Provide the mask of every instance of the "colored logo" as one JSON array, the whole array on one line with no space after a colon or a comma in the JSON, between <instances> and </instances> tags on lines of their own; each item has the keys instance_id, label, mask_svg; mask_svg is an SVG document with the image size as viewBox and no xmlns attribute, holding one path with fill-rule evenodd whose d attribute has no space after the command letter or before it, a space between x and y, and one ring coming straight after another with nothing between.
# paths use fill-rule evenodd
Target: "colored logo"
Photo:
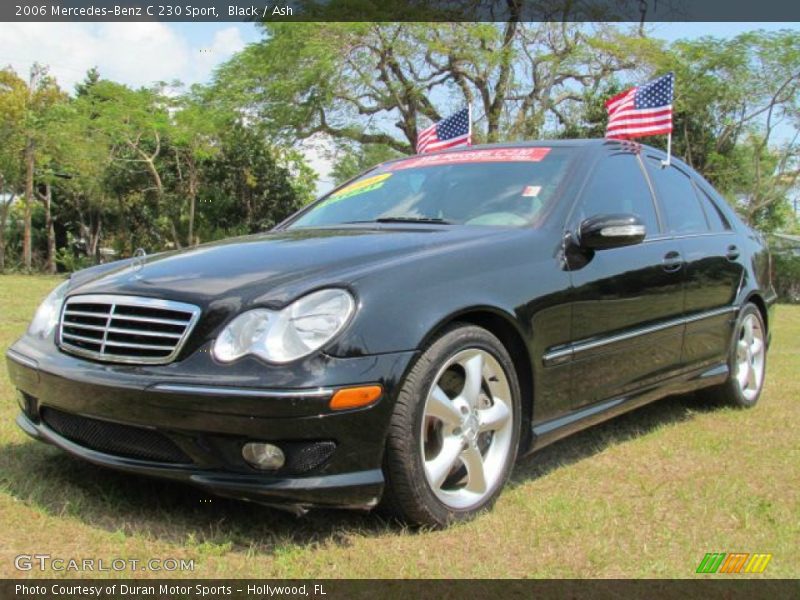
<instances>
[{"instance_id":1,"label":"colored logo","mask_svg":"<svg viewBox=\"0 0 800 600\"><path fill-rule=\"evenodd\" d=\"M333 193L330 197L338 200L343 199L348 197L367 192L380 188L386 180L392 176L390 172L377 175L360 180L348 185Z\"/></svg>"},{"instance_id":2,"label":"colored logo","mask_svg":"<svg viewBox=\"0 0 800 600\"><path fill-rule=\"evenodd\" d=\"M697 567L696 573L715 574L713 573L726 574L763 573L772 558L772 554L758 553L707 553Z\"/></svg>"}]
</instances>

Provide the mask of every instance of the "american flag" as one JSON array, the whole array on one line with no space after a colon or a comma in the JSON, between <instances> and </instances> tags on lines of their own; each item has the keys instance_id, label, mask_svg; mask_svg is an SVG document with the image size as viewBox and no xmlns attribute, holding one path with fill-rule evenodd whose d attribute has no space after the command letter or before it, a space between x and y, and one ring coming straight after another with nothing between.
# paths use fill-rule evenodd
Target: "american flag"
<instances>
[{"instance_id":1,"label":"american flag","mask_svg":"<svg viewBox=\"0 0 800 600\"><path fill-rule=\"evenodd\" d=\"M425 129L418 134L416 150L419 154L461 146L471 146L471 112L469 106Z\"/></svg>"},{"instance_id":2,"label":"american flag","mask_svg":"<svg viewBox=\"0 0 800 600\"><path fill-rule=\"evenodd\" d=\"M609 116L606 134L607 138L624 139L670 133L672 132L672 104L674 88L674 74L670 73L648 83L631 88L613 97L605 103Z\"/></svg>"}]
</instances>

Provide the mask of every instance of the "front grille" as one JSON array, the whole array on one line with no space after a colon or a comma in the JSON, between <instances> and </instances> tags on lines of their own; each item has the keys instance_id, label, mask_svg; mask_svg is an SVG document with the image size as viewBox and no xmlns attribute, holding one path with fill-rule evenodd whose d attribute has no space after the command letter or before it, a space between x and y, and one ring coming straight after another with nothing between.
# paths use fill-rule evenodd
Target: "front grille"
<instances>
[{"instance_id":1,"label":"front grille","mask_svg":"<svg viewBox=\"0 0 800 600\"><path fill-rule=\"evenodd\" d=\"M158 299L119 295L76 295L68 298L64 304L59 331L59 344L62 349L73 354L108 362L116 362L146 364L162 364L170 362L176 357L191 331L200 313L200 309L194 305Z\"/></svg>"},{"instance_id":2,"label":"front grille","mask_svg":"<svg viewBox=\"0 0 800 600\"><path fill-rule=\"evenodd\" d=\"M58 434L82 446L108 454L125 457L167 463L178 463L187 464L193 462L183 451L168 438L158 432L148 429L104 421L72 414L48 407L42 407L41 417L45 424Z\"/></svg>"}]
</instances>

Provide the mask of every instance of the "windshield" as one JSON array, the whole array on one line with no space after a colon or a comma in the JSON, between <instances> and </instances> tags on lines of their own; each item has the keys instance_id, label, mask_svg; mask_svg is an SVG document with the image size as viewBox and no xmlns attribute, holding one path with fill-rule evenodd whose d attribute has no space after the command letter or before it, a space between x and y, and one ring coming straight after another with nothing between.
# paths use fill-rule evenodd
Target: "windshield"
<instances>
[{"instance_id":1,"label":"windshield","mask_svg":"<svg viewBox=\"0 0 800 600\"><path fill-rule=\"evenodd\" d=\"M291 224L289 228L324 226L352 223L401 221L494 226L523 226L536 224L554 199L556 190L563 179L573 152L566 148L527 147L486 149L417 156L380 166L323 198Z\"/></svg>"}]
</instances>

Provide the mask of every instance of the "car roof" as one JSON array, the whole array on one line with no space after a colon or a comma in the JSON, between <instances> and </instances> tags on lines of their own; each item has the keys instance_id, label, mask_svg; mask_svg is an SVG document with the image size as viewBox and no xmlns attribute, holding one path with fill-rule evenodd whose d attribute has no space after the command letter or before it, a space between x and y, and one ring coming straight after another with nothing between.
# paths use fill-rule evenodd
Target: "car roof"
<instances>
[{"instance_id":1,"label":"car roof","mask_svg":"<svg viewBox=\"0 0 800 600\"><path fill-rule=\"evenodd\" d=\"M426 156L455 153L488 149L541 147L556 148L581 148L589 152L632 152L638 154L646 152L648 156L663 160L668 156L664 151L649 145L630 140L605 138L576 138L572 139L550 139L482 144L455 148L426 153ZM693 179L705 182L707 186L713 188L692 168L673 154L671 159L674 165L681 167ZM382 162L353 178L355 179L382 167L409 159L420 155L412 155L397 158Z\"/></svg>"},{"instance_id":2,"label":"car roof","mask_svg":"<svg viewBox=\"0 0 800 600\"><path fill-rule=\"evenodd\" d=\"M564 147L579 146L602 145L609 142L616 143L621 141L602 138L586 138L580 139L576 138L574 139L548 139L510 142L502 142L470 146L466 148L463 147L440 151L445 152L462 150L513 147L539 147L543 146L550 147Z\"/></svg>"}]
</instances>

